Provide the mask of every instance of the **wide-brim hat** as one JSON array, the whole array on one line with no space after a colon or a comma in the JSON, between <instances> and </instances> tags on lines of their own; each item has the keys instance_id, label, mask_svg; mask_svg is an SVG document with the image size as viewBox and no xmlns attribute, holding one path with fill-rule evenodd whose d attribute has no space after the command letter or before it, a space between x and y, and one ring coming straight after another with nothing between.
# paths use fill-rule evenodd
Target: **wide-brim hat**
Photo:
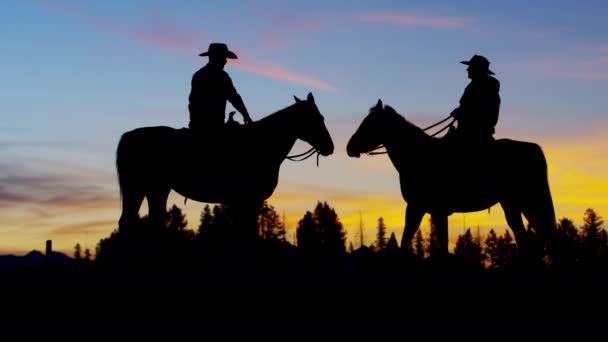
<instances>
[{"instance_id":1,"label":"wide-brim hat","mask_svg":"<svg viewBox=\"0 0 608 342\"><path fill-rule=\"evenodd\" d=\"M226 44L222 43L211 43L209 46L208 51L199 54L199 56L223 56L227 58L233 59L237 59L238 58L236 54L228 49Z\"/></svg>"},{"instance_id":2,"label":"wide-brim hat","mask_svg":"<svg viewBox=\"0 0 608 342\"><path fill-rule=\"evenodd\" d=\"M490 70L489 67L490 62L484 57L480 55L475 55L468 61L461 61L460 63L467 65L491 75L495 75L495 73Z\"/></svg>"}]
</instances>

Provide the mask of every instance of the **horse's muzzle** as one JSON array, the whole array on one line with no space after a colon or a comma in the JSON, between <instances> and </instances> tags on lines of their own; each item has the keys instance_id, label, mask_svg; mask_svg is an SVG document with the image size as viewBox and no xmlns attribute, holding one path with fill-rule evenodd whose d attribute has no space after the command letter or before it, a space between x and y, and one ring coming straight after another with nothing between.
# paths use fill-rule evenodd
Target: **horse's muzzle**
<instances>
[{"instance_id":1,"label":"horse's muzzle","mask_svg":"<svg viewBox=\"0 0 608 342\"><path fill-rule=\"evenodd\" d=\"M360 153L357 151L355 151L347 146L347 153L349 157L353 157L358 158L360 157Z\"/></svg>"},{"instance_id":2,"label":"horse's muzzle","mask_svg":"<svg viewBox=\"0 0 608 342\"><path fill-rule=\"evenodd\" d=\"M330 147L320 150L319 149L319 153L323 156L327 156L332 155L334 151L334 148L333 143Z\"/></svg>"}]
</instances>

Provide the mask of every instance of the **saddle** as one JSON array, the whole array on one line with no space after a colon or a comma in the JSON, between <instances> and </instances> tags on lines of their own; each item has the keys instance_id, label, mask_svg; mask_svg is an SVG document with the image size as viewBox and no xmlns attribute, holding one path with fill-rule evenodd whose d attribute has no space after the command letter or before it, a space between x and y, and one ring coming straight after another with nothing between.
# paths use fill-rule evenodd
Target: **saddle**
<instances>
[{"instance_id":1,"label":"saddle","mask_svg":"<svg viewBox=\"0 0 608 342\"><path fill-rule=\"evenodd\" d=\"M238 153L243 150L243 143L248 139L244 138L247 132L245 126L234 120L233 116L236 112L231 112L227 121L223 126L217 127L207 127L198 129L182 128L178 131L178 146L183 146L183 150L189 151L185 153L192 155L193 149L195 154L199 155L198 151L204 151L205 158L213 160L224 159L228 156Z\"/></svg>"}]
</instances>

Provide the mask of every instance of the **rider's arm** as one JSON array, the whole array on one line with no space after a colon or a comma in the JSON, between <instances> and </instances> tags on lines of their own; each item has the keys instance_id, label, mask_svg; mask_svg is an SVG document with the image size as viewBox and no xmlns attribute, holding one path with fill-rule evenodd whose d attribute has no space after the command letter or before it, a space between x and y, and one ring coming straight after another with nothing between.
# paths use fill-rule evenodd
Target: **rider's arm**
<instances>
[{"instance_id":1,"label":"rider's arm","mask_svg":"<svg viewBox=\"0 0 608 342\"><path fill-rule=\"evenodd\" d=\"M229 99L229 100L234 107L238 111L242 114L244 119L245 123L250 123L253 121L252 120L243 101L241 97L238 93L234 93Z\"/></svg>"},{"instance_id":2,"label":"rider's arm","mask_svg":"<svg viewBox=\"0 0 608 342\"><path fill-rule=\"evenodd\" d=\"M452 111L450 115L456 119L457 120L458 120L462 119L463 115L468 115L466 114L469 110L470 112L470 108L472 97L472 89L470 83L465 89L459 101L459 106Z\"/></svg>"},{"instance_id":3,"label":"rider's arm","mask_svg":"<svg viewBox=\"0 0 608 342\"><path fill-rule=\"evenodd\" d=\"M229 76L228 79L228 99L233 106L237 111L243 115L244 121L246 123L251 123L252 120L244 103L241 97L236 90Z\"/></svg>"}]
</instances>

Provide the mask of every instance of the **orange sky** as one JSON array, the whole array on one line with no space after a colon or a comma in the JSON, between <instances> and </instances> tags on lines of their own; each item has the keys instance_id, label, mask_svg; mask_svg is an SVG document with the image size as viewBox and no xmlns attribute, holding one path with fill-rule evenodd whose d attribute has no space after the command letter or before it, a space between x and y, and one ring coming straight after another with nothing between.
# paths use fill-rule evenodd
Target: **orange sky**
<instances>
[{"instance_id":1,"label":"orange sky","mask_svg":"<svg viewBox=\"0 0 608 342\"><path fill-rule=\"evenodd\" d=\"M400 195L397 174L386 156L363 156L357 159L347 157L343 149L346 138L338 135L335 154L327 158L322 158L318 167L312 160L296 163L285 161L281 173L289 174L291 169L297 169L308 174L307 182L282 177L275 192L269 201L281 216L285 215L288 231L288 240L293 241L298 220L302 218L306 210L314 210L317 200L326 201L335 209L346 229L348 241L358 248L360 239L359 228L362 220L364 245L374 242L378 217L383 217L389 233L394 231L399 241L403 230L405 204ZM81 174L90 173L77 179L70 178L69 183L80 182L87 184L104 183L106 188L54 196L43 201L35 200L4 202L0 210L3 219L0 223L0 254L23 254L33 249L43 250L46 239L53 239L55 249L71 254L76 243L80 243L93 251L97 242L111 233L120 214L120 205L117 186L113 175L106 174L102 177L89 170L80 170ZM566 216L581 226L584 211L591 207L601 216L608 214L608 182L604 176L608 167L608 144L599 128L595 134L592 130L585 136L578 135L568 138L548 139L542 143L549 165L549 179L558 219ZM491 227L502 234L507 227L500 206L493 206L490 211L462 214L454 214L449 218L451 242L464 231L465 225L484 236ZM185 206L181 195L171 193L169 206L175 203L186 213L190 228L196 228L204 203L189 200ZM383 179L382 185L371 188L371 179ZM421 228L428 235L428 214L424 219ZM341 187L339 179L357 186ZM512 131L509 135L514 136L525 133ZM142 216L147 210L145 201L141 212ZM62 184L68 181L57 178L55 182ZM324 181L337 185L325 186ZM328 174L336 179L328 179Z\"/></svg>"}]
</instances>

